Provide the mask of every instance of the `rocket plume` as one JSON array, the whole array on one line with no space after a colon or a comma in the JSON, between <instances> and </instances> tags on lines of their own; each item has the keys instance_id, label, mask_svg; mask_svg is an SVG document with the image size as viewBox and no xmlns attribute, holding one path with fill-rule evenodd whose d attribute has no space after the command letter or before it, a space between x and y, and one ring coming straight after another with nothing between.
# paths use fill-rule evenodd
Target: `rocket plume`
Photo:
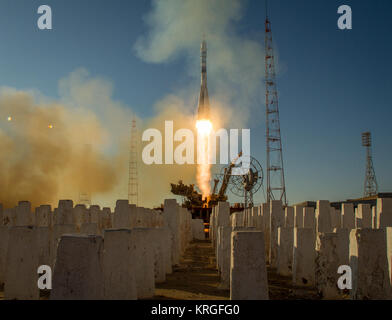
<instances>
[{"instance_id":1,"label":"rocket plume","mask_svg":"<svg viewBox=\"0 0 392 320\"><path fill-rule=\"evenodd\" d=\"M212 129L212 125L211 121L207 120L198 120L196 124L198 135L198 155L197 178L197 182L200 189L202 193L203 199L209 196L211 192L210 188L211 170L210 172L211 166L209 163L209 157L211 152L211 148L209 142L209 137L211 133Z\"/></svg>"}]
</instances>

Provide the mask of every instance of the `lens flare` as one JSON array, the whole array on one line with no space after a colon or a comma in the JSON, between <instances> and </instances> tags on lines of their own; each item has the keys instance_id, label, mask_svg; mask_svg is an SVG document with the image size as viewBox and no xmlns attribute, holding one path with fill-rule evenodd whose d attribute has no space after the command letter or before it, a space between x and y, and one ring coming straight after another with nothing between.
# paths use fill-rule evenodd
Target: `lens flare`
<instances>
[{"instance_id":1,"label":"lens flare","mask_svg":"<svg viewBox=\"0 0 392 320\"><path fill-rule=\"evenodd\" d=\"M211 177L209 159L210 152L209 137L213 128L211 121L207 120L197 120L196 126L198 133L198 157L197 178L197 182L200 189L202 193L203 198L207 198L210 194L211 190L210 181Z\"/></svg>"}]
</instances>

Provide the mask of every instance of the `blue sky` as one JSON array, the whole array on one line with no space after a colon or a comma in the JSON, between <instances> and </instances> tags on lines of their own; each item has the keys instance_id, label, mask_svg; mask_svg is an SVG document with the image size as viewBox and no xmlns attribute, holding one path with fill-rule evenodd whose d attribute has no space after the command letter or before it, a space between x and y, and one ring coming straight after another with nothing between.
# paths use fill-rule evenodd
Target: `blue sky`
<instances>
[{"instance_id":1,"label":"blue sky","mask_svg":"<svg viewBox=\"0 0 392 320\"><path fill-rule=\"evenodd\" d=\"M274 40L279 60L278 86L288 199L290 203L319 199L340 200L362 196L365 170L365 151L361 146L361 132L367 130L372 132L374 144L374 163L380 191L392 191L392 173L390 166L392 154L391 124L392 79L392 43L390 36L392 29L391 15L392 3L387 0L340 1L330 0L273 0L270 4L270 15ZM133 108L140 117L153 117L157 101L181 87L194 84L195 95L198 90L198 67L192 77L189 72L189 56L181 53L162 63L148 63L136 55L134 46L138 38L149 33L144 18L152 6L151 1L99 0L89 1L63 0L49 1L24 0L18 1L2 0L0 4L0 85L24 89L35 88L48 97L58 98L58 81L80 67L87 69L91 75L105 78L113 84L113 98ZM264 2L257 0L244 1L242 17L231 25L233 32L264 44ZM252 153L265 167L265 137L264 101L261 93L259 99L253 99L256 112L246 125L251 128ZM53 11L53 31L39 31L36 25L38 6L42 4L49 4ZM337 29L337 8L343 4L351 5L353 12L353 30L343 31ZM214 93L214 79L209 78L210 92ZM195 46L195 54L197 58L199 48ZM263 65L263 56L257 63ZM256 200L262 201L263 197L259 195ZM209 66L215 62L208 60Z\"/></svg>"}]
</instances>

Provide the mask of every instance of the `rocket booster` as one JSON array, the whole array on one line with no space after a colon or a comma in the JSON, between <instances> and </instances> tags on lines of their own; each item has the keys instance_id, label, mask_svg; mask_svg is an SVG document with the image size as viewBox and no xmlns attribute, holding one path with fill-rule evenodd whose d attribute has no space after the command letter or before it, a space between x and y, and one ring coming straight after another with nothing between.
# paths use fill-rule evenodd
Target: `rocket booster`
<instances>
[{"instance_id":1,"label":"rocket booster","mask_svg":"<svg viewBox=\"0 0 392 320\"><path fill-rule=\"evenodd\" d=\"M210 118L210 108L208 92L207 85L207 44L205 40L203 40L201 44L201 86L199 99L198 106L198 120L209 120Z\"/></svg>"}]
</instances>

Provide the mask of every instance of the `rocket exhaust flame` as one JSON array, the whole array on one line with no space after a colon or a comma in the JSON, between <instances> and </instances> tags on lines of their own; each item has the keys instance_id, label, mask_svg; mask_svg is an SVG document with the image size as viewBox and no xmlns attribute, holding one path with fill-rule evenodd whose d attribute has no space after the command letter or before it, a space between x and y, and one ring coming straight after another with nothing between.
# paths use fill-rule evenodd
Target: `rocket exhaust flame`
<instances>
[{"instance_id":1,"label":"rocket exhaust flame","mask_svg":"<svg viewBox=\"0 0 392 320\"><path fill-rule=\"evenodd\" d=\"M212 125L211 121L207 120L197 120L196 126L198 133L198 143L200 146L198 150L198 157L197 178L197 182L200 189L202 193L203 198L207 198L211 192L211 188L210 184L211 176L209 160L211 149L209 142L209 137L211 133L212 129Z\"/></svg>"}]
</instances>

